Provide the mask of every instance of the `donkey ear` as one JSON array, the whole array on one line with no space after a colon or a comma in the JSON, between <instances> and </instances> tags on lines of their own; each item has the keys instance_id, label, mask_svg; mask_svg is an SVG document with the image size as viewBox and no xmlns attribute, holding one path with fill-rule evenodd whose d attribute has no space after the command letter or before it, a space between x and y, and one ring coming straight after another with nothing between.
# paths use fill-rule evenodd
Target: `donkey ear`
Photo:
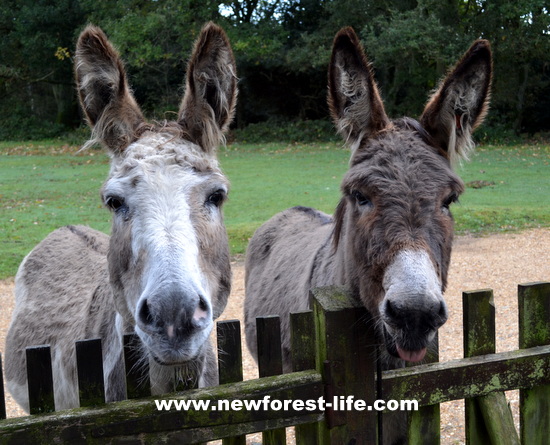
<instances>
[{"instance_id":1,"label":"donkey ear","mask_svg":"<svg viewBox=\"0 0 550 445\"><path fill-rule=\"evenodd\" d=\"M389 125L389 120L385 112L383 103L371 69L359 39L352 28L348 27L339 31L334 40L328 76L328 102L331 114L338 131L352 147L358 143L363 136L372 136Z\"/></svg>"},{"instance_id":2,"label":"donkey ear","mask_svg":"<svg viewBox=\"0 0 550 445\"><path fill-rule=\"evenodd\" d=\"M188 65L185 94L181 103L178 120L190 139L199 145L205 152L213 152L217 146L223 139L223 134L227 129L234 115L236 102L237 90L236 65L230 43L223 29L213 23L208 23L203 28L196 42Z\"/></svg>"},{"instance_id":3,"label":"donkey ear","mask_svg":"<svg viewBox=\"0 0 550 445\"><path fill-rule=\"evenodd\" d=\"M115 154L122 152L127 146L135 140L135 130L145 120L129 89L124 67L119 55L100 28L89 25L81 34L78 40L75 59L75 75L80 102L89 124L92 129L92 139L90 143L101 142Z\"/></svg>"},{"instance_id":4,"label":"donkey ear","mask_svg":"<svg viewBox=\"0 0 550 445\"><path fill-rule=\"evenodd\" d=\"M460 157L467 159L469 153L473 148L472 133L483 121L488 109L492 76L492 60L490 44L485 40L476 40L462 58L443 80L428 102L420 119L421 123L443 150L447 153L447 157L453 162Z\"/></svg>"}]
</instances>

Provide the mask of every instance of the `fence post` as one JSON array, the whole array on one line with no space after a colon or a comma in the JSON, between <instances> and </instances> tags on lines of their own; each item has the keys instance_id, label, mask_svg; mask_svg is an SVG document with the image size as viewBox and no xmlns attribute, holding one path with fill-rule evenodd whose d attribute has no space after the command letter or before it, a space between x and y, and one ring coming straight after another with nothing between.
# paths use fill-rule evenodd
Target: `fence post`
<instances>
[{"instance_id":1,"label":"fence post","mask_svg":"<svg viewBox=\"0 0 550 445\"><path fill-rule=\"evenodd\" d=\"M279 316L266 316L256 318L257 333L258 361L259 377L265 377L283 374L282 361L282 356L280 326L280 321ZM284 427L262 432L262 440L265 445L286 445L286 431Z\"/></svg>"},{"instance_id":2,"label":"fence post","mask_svg":"<svg viewBox=\"0 0 550 445\"><path fill-rule=\"evenodd\" d=\"M519 322L519 348L527 348L550 344L550 282L541 283L522 284L518 286ZM535 388L520 390L520 435L522 444L542 445L548 443L548 437L550 433L550 385L543 385Z\"/></svg>"},{"instance_id":3,"label":"fence post","mask_svg":"<svg viewBox=\"0 0 550 445\"><path fill-rule=\"evenodd\" d=\"M466 444L486 444L490 445L519 444L519 440L514 424L512 415L503 392L495 392L486 396L465 400L466 434ZM495 329L495 309L492 289L469 292L463 292L463 317L464 357L470 357L495 353L496 348Z\"/></svg>"},{"instance_id":4,"label":"fence post","mask_svg":"<svg viewBox=\"0 0 550 445\"><path fill-rule=\"evenodd\" d=\"M137 334L133 333L123 335L123 351L125 368L127 395L127 399L132 399L146 397L151 395L149 371L149 363L141 361L139 353L141 347L139 338Z\"/></svg>"},{"instance_id":5,"label":"fence post","mask_svg":"<svg viewBox=\"0 0 550 445\"><path fill-rule=\"evenodd\" d=\"M440 415L440 404L433 404L435 405L420 406L418 411L412 411L408 413L408 445L440 445L441 428ZM438 333L432 342L433 349L427 353L424 363L434 363L439 361L439 350Z\"/></svg>"},{"instance_id":6,"label":"fence post","mask_svg":"<svg viewBox=\"0 0 550 445\"><path fill-rule=\"evenodd\" d=\"M330 403L342 396L354 396L355 400L361 399L371 406L376 397L375 385L376 363L376 344L372 320L366 309L342 288L334 286L312 289L313 305L317 345L316 366L323 376L326 389L325 400ZM358 410L349 411L328 409L325 412L325 420L319 423L319 434L320 444L340 444L371 445L377 442L377 415L376 411Z\"/></svg>"},{"instance_id":7,"label":"fence post","mask_svg":"<svg viewBox=\"0 0 550 445\"><path fill-rule=\"evenodd\" d=\"M36 414L54 412L55 410L52 364L50 349L50 345L40 345L42 346L26 347L27 373L30 414Z\"/></svg>"},{"instance_id":8,"label":"fence post","mask_svg":"<svg viewBox=\"0 0 550 445\"><path fill-rule=\"evenodd\" d=\"M293 372L315 369L315 336L313 311L304 311L290 314L291 334L292 368ZM296 445L317 445L317 423L298 425L295 428Z\"/></svg>"},{"instance_id":9,"label":"fence post","mask_svg":"<svg viewBox=\"0 0 550 445\"><path fill-rule=\"evenodd\" d=\"M105 390L103 368L102 343L101 339L90 339L75 342L77 365L77 370L79 394L80 407L87 407L99 405L105 403Z\"/></svg>"},{"instance_id":10,"label":"fence post","mask_svg":"<svg viewBox=\"0 0 550 445\"><path fill-rule=\"evenodd\" d=\"M231 383L243 381L242 352L241 341L240 320L228 320L226 321L217 321L217 328L218 362L219 380L219 384ZM222 439L222 445L246 445L246 435L240 435L229 438Z\"/></svg>"},{"instance_id":11,"label":"fence post","mask_svg":"<svg viewBox=\"0 0 550 445\"><path fill-rule=\"evenodd\" d=\"M5 400L4 387L2 367L2 356L0 352L0 420L5 419L7 418L6 413Z\"/></svg>"}]
</instances>

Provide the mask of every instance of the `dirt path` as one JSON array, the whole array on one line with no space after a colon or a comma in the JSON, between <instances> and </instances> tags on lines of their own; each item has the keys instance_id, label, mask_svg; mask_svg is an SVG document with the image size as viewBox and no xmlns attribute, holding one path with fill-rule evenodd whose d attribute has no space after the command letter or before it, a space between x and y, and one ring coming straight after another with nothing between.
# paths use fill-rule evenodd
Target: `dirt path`
<instances>
[{"instance_id":1,"label":"dirt path","mask_svg":"<svg viewBox=\"0 0 550 445\"><path fill-rule=\"evenodd\" d=\"M504 234L481 238L467 237L458 237L455 242L446 298L450 313L449 321L442 327L440 334L440 360L444 361L462 357L462 291L489 288L493 289L495 298L497 331L497 352L516 349L518 342L517 303L517 284L538 281L550 281L550 229L537 229L514 234ZM463 402L453 402L442 405L442 444L464 444L463 419ZM241 262L234 262L233 267L234 280L231 299L228 307L224 313L223 319L238 319L243 320L242 309L244 295L244 268ZM13 280L0 281L0 353L4 351L5 338L13 305ZM256 378L257 374L254 364L243 343L245 379ZM21 410L8 398L7 406L8 416L22 415ZM510 392L508 396L517 418L518 392Z\"/></svg>"}]
</instances>

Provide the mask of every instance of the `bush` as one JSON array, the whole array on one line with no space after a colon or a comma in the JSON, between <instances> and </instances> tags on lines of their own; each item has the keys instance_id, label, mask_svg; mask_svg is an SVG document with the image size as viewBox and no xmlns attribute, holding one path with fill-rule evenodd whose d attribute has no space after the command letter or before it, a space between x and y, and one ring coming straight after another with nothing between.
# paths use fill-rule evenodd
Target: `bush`
<instances>
[{"instance_id":1,"label":"bush","mask_svg":"<svg viewBox=\"0 0 550 445\"><path fill-rule=\"evenodd\" d=\"M5 117L1 119L0 128L0 140L10 140L14 141L21 140L33 140L54 138L63 134L67 130L64 125L58 124L40 119L34 116L22 116L15 114L9 117Z\"/></svg>"},{"instance_id":2,"label":"bush","mask_svg":"<svg viewBox=\"0 0 550 445\"><path fill-rule=\"evenodd\" d=\"M510 125L498 124L494 123L492 124L486 124L481 126L474 134L475 143L486 145L515 145L526 141L514 132Z\"/></svg>"},{"instance_id":3,"label":"bush","mask_svg":"<svg viewBox=\"0 0 550 445\"><path fill-rule=\"evenodd\" d=\"M283 142L284 143L290 143L297 142L304 143L337 141L341 139L336 133L333 124L327 120L288 121L276 119L269 119L268 121L251 124L242 129L234 129L231 134L231 139L241 143Z\"/></svg>"}]
</instances>

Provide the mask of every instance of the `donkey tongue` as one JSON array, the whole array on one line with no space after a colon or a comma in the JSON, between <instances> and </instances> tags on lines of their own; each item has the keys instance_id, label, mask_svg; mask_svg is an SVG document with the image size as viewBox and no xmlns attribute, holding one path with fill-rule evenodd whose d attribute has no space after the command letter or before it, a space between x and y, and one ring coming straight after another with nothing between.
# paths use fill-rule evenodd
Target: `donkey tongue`
<instances>
[{"instance_id":1,"label":"donkey tongue","mask_svg":"<svg viewBox=\"0 0 550 445\"><path fill-rule=\"evenodd\" d=\"M399 356L402 360L413 362L417 362L421 361L424 357L426 353L426 348L422 348L421 350L415 351L409 351L401 349L399 346L396 346L397 351Z\"/></svg>"}]
</instances>

